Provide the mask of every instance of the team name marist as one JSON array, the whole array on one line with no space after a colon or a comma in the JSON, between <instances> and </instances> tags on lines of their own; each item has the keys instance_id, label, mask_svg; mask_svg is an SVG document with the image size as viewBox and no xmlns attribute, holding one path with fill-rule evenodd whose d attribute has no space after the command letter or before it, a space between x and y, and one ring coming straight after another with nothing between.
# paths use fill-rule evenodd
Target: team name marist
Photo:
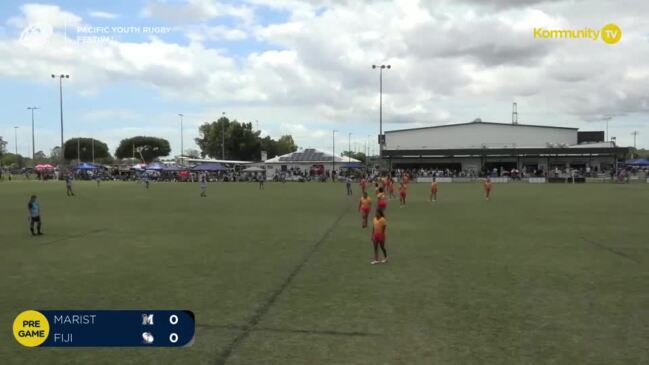
<instances>
[{"instance_id":1,"label":"team name marist","mask_svg":"<svg viewBox=\"0 0 649 365\"><path fill-rule=\"evenodd\" d=\"M70 325L68 324L86 325L90 325L94 324L95 319L96 315L54 315L54 324L63 324Z\"/></svg>"}]
</instances>

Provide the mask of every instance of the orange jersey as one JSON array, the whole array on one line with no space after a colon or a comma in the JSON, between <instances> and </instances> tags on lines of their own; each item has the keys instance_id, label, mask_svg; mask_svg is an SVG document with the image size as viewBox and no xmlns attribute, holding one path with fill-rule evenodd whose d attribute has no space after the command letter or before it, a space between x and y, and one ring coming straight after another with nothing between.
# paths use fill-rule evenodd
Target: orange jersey
<instances>
[{"instance_id":1,"label":"orange jersey","mask_svg":"<svg viewBox=\"0 0 649 365\"><path fill-rule=\"evenodd\" d=\"M366 188L367 184L366 180L365 179L361 179L360 184L360 186L364 189Z\"/></svg>"},{"instance_id":2,"label":"orange jersey","mask_svg":"<svg viewBox=\"0 0 649 365\"><path fill-rule=\"evenodd\" d=\"M435 182L432 182L431 185L431 190L433 191L437 191L438 187L437 184L439 183Z\"/></svg>"},{"instance_id":3,"label":"orange jersey","mask_svg":"<svg viewBox=\"0 0 649 365\"><path fill-rule=\"evenodd\" d=\"M377 219L377 217L374 217L373 222L373 233L376 234L382 234L384 233L387 226L387 220L383 217Z\"/></svg>"},{"instance_id":4,"label":"orange jersey","mask_svg":"<svg viewBox=\"0 0 649 365\"><path fill-rule=\"evenodd\" d=\"M399 189L399 190L401 194L405 194L407 190L407 186L403 184L402 184Z\"/></svg>"},{"instance_id":5,"label":"orange jersey","mask_svg":"<svg viewBox=\"0 0 649 365\"><path fill-rule=\"evenodd\" d=\"M492 183L487 181L485 181L484 184L484 189L487 190L491 190L492 188Z\"/></svg>"},{"instance_id":6,"label":"orange jersey","mask_svg":"<svg viewBox=\"0 0 649 365\"><path fill-rule=\"evenodd\" d=\"M372 201L370 197L369 196L366 198L362 198L360 199L360 203L361 209L368 210L370 210L372 203Z\"/></svg>"},{"instance_id":7,"label":"orange jersey","mask_svg":"<svg viewBox=\"0 0 649 365\"><path fill-rule=\"evenodd\" d=\"M377 200L385 200L385 193L377 193Z\"/></svg>"}]
</instances>

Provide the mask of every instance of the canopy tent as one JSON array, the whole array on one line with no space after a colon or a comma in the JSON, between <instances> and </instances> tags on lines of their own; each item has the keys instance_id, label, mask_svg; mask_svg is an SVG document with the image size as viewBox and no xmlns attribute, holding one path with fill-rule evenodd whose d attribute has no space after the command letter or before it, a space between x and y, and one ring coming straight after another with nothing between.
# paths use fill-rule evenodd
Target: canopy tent
<instances>
[{"instance_id":1,"label":"canopy tent","mask_svg":"<svg viewBox=\"0 0 649 365\"><path fill-rule=\"evenodd\" d=\"M152 163L151 163L144 168L147 170L161 171L165 169L165 167L163 164L156 162Z\"/></svg>"},{"instance_id":2,"label":"canopy tent","mask_svg":"<svg viewBox=\"0 0 649 365\"><path fill-rule=\"evenodd\" d=\"M171 165L169 166L164 166L162 169L162 171L169 172L176 172L180 171L185 170L185 169L179 166L175 165Z\"/></svg>"},{"instance_id":3,"label":"canopy tent","mask_svg":"<svg viewBox=\"0 0 649 365\"><path fill-rule=\"evenodd\" d=\"M363 165L361 163L357 163L351 162L353 163L347 163L342 166L342 168L351 169L359 169L363 168Z\"/></svg>"},{"instance_id":4,"label":"canopy tent","mask_svg":"<svg viewBox=\"0 0 649 365\"><path fill-rule=\"evenodd\" d=\"M133 169L140 170L144 170L146 168L146 164L136 164L132 166Z\"/></svg>"},{"instance_id":5,"label":"canopy tent","mask_svg":"<svg viewBox=\"0 0 649 365\"><path fill-rule=\"evenodd\" d=\"M631 160L625 161L625 165L632 166L649 166L649 160L645 159L634 159L636 160Z\"/></svg>"},{"instance_id":6,"label":"canopy tent","mask_svg":"<svg viewBox=\"0 0 649 365\"><path fill-rule=\"evenodd\" d=\"M94 170L99 168L100 167L96 165L91 163L83 162L74 167L75 170Z\"/></svg>"},{"instance_id":7,"label":"canopy tent","mask_svg":"<svg viewBox=\"0 0 649 365\"><path fill-rule=\"evenodd\" d=\"M35 166L35 168L37 171L48 170L53 170L55 167L53 165L49 164L39 164Z\"/></svg>"},{"instance_id":8,"label":"canopy tent","mask_svg":"<svg viewBox=\"0 0 649 365\"><path fill-rule=\"evenodd\" d=\"M194 171L223 171L227 170L222 164L218 163L203 163L193 167L191 170Z\"/></svg>"},{"instance_id":9,"label":"canopy tent","mask_svg":"<svg viewBox=\"0 0 649 365\"><path fill-rule=\"evenodd\" d=\"M242 172L265 172L265 169L258 167L249 167L247 168L242 170Z\"/></svg>"}]
</instances>

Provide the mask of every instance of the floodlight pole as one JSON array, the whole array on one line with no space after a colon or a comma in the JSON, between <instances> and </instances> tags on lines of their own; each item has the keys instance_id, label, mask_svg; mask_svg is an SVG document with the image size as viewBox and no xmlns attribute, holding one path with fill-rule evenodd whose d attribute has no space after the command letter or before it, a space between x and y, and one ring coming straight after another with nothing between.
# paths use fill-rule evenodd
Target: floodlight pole
<instances>
[{"instance_id":1,"label":"floodlight pole","mask_svg":"<svg viewBox=\"0 0 649 365\"><path fill-rule=\"evenodd\" d=\"M352 162L351 161L351 137L352 133L348 133L348 163Z\"/></svg>"},{"instance_id":2,"label":"floodlight pole","mask_svg":"<svg viewBox=\"0 0 649 365\"><path fill-rule=\"evenodd\" d=\"M184 150L184 146L183 127L183 119L184 115L181 113L177 114L180 116L180 146L181 144L180 150L180 154L181 164L184 164L183 156Z\"/></svg>"},{"instance_id":3,"label":"floodlight pole","mask_svg":"<svg viewBox=\"0 0 649 365\"><path fill-rule=\"evenodd\" d=\"M33 106L35 107L27 107L27 110L31 110L32 126L31 124L32 140L32 162L35 166L34 162L35 152L35 142L34 123L34 110L38 109L40 108Z\"/></svg>"},{"instance_id":4,"label":"floodlight pole","mask_svg":"<svg viewBox=\"0 0 649 365\"><path fill-rule=\"evenodd\" d=\"M382 74L384 69L390 69L392 65L372 65L372 69L379 69L380 75L380 83L379 87L380 101L379 125L380 130L379 137L379 149L380 147L379 154L381 160L382 158L383 145L384 139L383 141L382 118Z\"/></svg>"},{"instance_id":5,"label":"floodlight pole","mask_svg":"<svg viewBox=\"0 0 649 365\"><path fill-rule=\"evenodd\" d=\"M17 129L19 128L18 126L14 126L15 143L15 153L17 157L18 155L18 151L17 134Z\"/></svg>"},{"instance_id":6,"label":"floodlight pole","mask_svg":"<svg viewBox=\"0 0 649 365\"><path fill-rule=\"evenodd\" d=\"M225 120L223 120L222 125L222 160L225 160L225 150L224 146L225 128ZM222 118L225 118L225 112L222 112Z\"/></svg>"},{"instance_id":7,"label":"floodlight pole","mask_svg":"<svg viewBox=\"0 0 649 365\"><path fill-rule=\"evenodd\" d=\"M331 171L332 182L335 182L334 178L335 164L335 133L338 131L334 129L332 132L332 173Z\"/></svg>"},{"instance_id":8,"label":"floodlight pole","mask_svg":"<svg viewBox=\"0 0 649 365\"><path fill-rule=\"evenodd\" d=\"M61 151L61 162L62 166L65 160L64 157L64 133L63 112L62 89L62 81L65 77L67 80L70 76L68 74L64 74L56 75L52 74L51 77L54 78L59 78L60 103L60 117Z\"/></svg>"}]
</instances>

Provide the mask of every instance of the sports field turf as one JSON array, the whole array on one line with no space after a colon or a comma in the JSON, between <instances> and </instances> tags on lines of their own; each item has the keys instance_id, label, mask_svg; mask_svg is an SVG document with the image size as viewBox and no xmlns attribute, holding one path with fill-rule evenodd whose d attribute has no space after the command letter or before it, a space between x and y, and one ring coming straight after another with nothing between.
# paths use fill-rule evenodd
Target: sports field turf
<instances>
[{"instance_id":1,"label":"sports field turf","mask_svg":"<svg viewBox=\"0 0 649 365\"><path fill-rule=\"evenodd\" d=\"M432 205L427 200L428 184L410 184L408 206L400 209L393 199L387 208L389 264L372 265L368 230L361 230L357 208L358 187L352 199L344 195L344 184L300 183L266 184L266 191L257 191L257 184L210 184L207 198L200 198L198 184L154 183L149 191L134 183L75 183L76 196L67 199L63 182L0 182L1 249L0 364L223 364L475 364L536 363L584 364L649 363L649 184L533 185L522 184L494 185L493 200L484 201L480 184L440 185L440 200ZM26 309L147 309L189 309L195 312L198 324L194 345L187 348L157 349L24 349L13 338L10 327L16 314ZM26 203L31 193L40 195L45 236L28 236Z\"/></svg>"}]
</instances>

